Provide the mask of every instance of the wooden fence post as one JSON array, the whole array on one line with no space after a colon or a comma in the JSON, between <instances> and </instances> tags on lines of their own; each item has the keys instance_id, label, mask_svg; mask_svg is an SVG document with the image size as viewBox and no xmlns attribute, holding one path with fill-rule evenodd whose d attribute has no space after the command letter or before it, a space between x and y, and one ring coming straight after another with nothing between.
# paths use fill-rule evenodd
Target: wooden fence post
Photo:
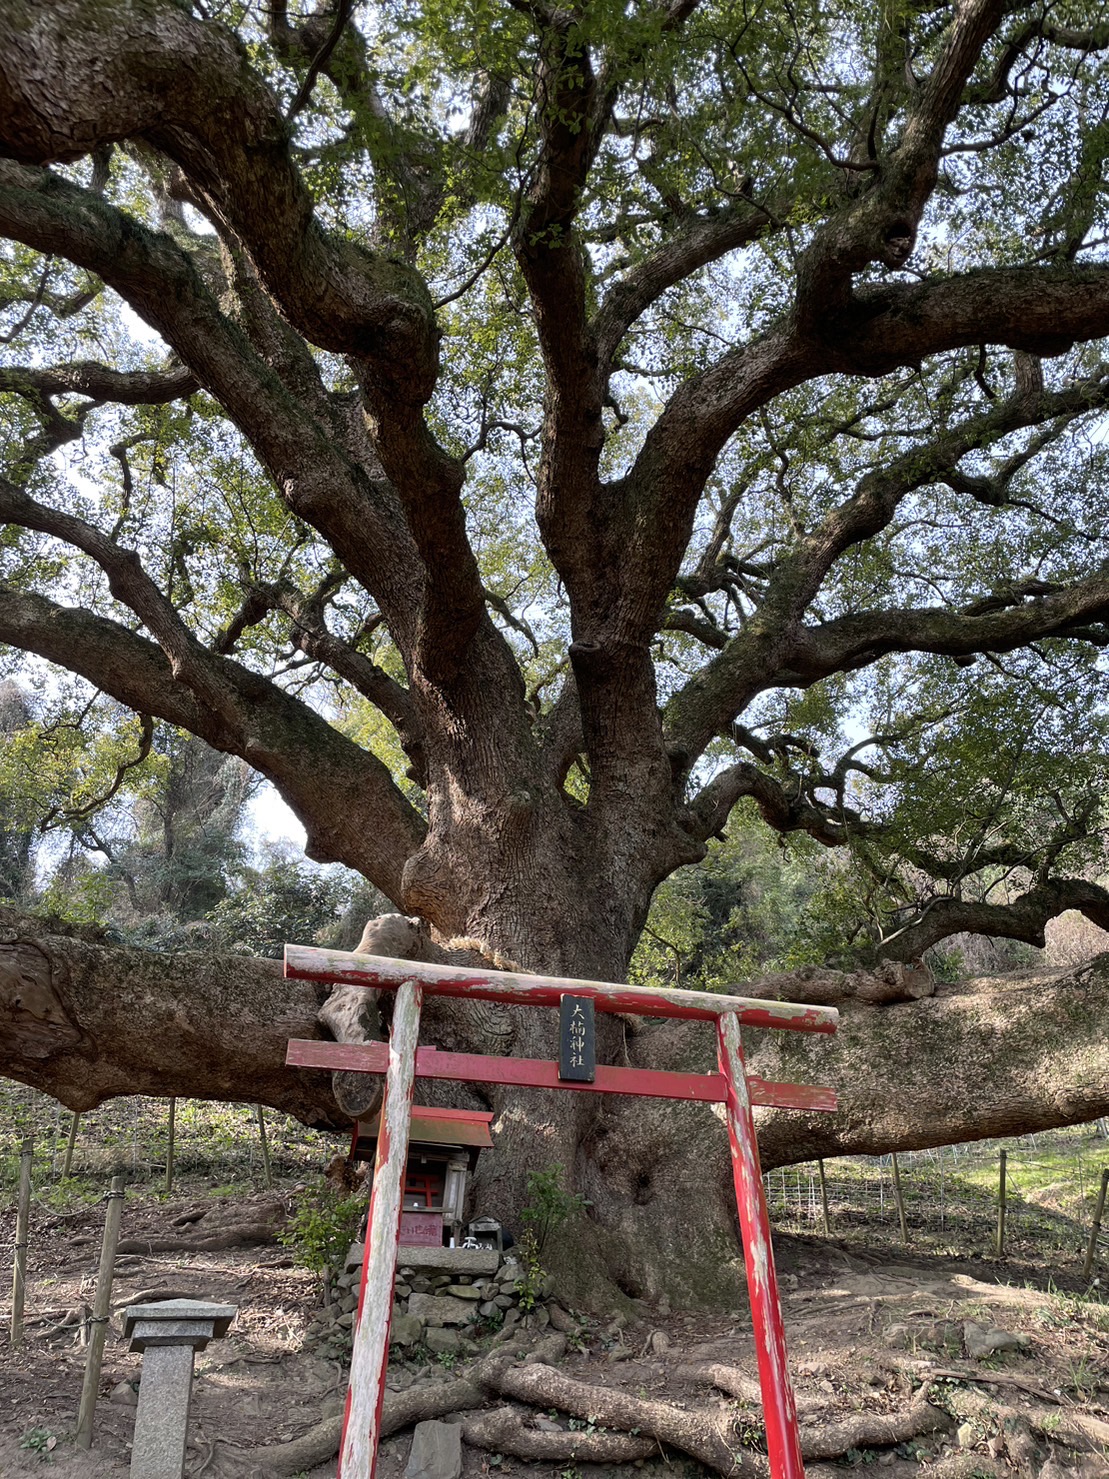
<instances>
[{"instance_id":1,"label":"wooden fence post","mask_svg":"<svg viewBox=\"0 0 1109 1479\"><path fill-rule=\"evenodd\" d=\"M71 1123L66 1148L64 1155L61 1175L63 1180L70 1176L76 1139L81 1117L80 1112L75 1111L72 1115Z\"/></svg>"},{"instance_id":2,"label":"wooden fence post","mask_svg":"<svg viewBox=\"0 0 1109 1479\"><path fill-rule=\"evenodd\" d=\"M167 1150L164 1192L167 1196L171 1194L173 1185L175 1153L175 1130L176 1098L172 1096L169 1100L167 1135Z\"/></svg>"},{"instance_id":3,"label":"wooden fence post","mask_svg":"<svg viewBox=\"0 0 1109 1479\"><path fill-rule=\"evenodd\" d=\"M400 1226L423 989L417 980L407 980L397 989L389 1041L389 1064L379 1125L360 1293L338 1471L339 1479L373 1479L377 1459Z\"/></svg>"},{"instance_id":4,"label":"wooden fence post","mask_svg":"<svg viewBox=\"0 0 1109 1479\"><path fill-rule=\"evenodd\" d=\"M823 1226L824 1236L830 1236L830 1222L825 1173L824 1161L822 1157L817 1161L821 1196Z\"/></svg>"},{"instance_id":5,"label":"wooden fence post","mask_svg":"<svg viewBox=\"0 0 1109 1479\"><path fill-rule=\"evenodd\" d=\"M995 1241L995 1248L996 1256L1000 1258L1004 1257L1006 1222L1007 1198L1007 1153L1006 1149L1001 1149L999 1156L999 1175L996 1236Z\"/></svg>"},{"instance_id":6,"label":"wooden fence post","mask_svg":"<svg viewBox=\"0 0 1109 1479\"><path fill-rule=\"evenodd\" d=\"M266 1189L272 1188L272 1174L266 1127L264 1119L263 1106L259 1103L256 1107L264 1171L264 1178Z\"/></svg>"},{"instance_id":7,"label":"wooden fence post","mask_svg":"<svg viewBox=\"0 0 1109 1479\"><path fill-rule=\"evenodd\" d=\"M909 1242L904 1204L902 1193L899 1170L899 1165L896 1152L891 1153L893 1189L900 1227L901 1239L906 1246Z\"/></svg>"},{"instance_id":8,"label":"wooden fence post","mask_svg":"<svg viewBox=\"0 0 1109 1479\"><path fill-rule=\"evenodd\" d=\"M23 1319L25 1300L25 1281L32 1179L33 1137L29 1134L23 1138L20 1154L20 1174L15 1235L10 1336L12 1347L16 1348L21 1345L23 1337Z\"/></svg>"},{"instance_id":9,"label":"wooden fence post","mask_svg":"<svg viewBox=\"0 0 1109 1479\"><path fill-rule=\"evenodd\" d=\"M1104 1168L1102 1173L1092 1225L1083 1268L1083 1279L1088 1280L1092 1275L1109 1183L1109 1168Z\"/></svg>"},{"instance_id":10,"label":"wooden fence post","mask_svg":"<svg viewBox=\"0 0 1109 1479\"><path fill-rule=\"evenodd\" d=\"M112 1178L110 1191L106 1194L107 1212L91 1322L92 1326L80 1402L75 1446L86 1450L91 1447L93 1423L98 1392L104 1345L109 1321L116 1246L118 1241L124 1192L124 1178L118 1174Z\"/></svg>"}]
</instances>

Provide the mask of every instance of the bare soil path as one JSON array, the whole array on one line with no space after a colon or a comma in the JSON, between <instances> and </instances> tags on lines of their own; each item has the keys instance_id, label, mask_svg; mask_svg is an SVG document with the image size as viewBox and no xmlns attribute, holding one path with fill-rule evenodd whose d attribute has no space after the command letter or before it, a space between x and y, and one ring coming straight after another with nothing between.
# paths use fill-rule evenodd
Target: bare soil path
<instances>
[{"instance_id":1,"label":"bare soil path","mask_svg":"<svg viewBox=\"0 0 1109 1479\"><path fill-rule=\"evenodd\" d=\"M892 1476L1028 1476L1032 1479L1106 1479L1109 1474L1109 1306L1077 1294L1077 1270L967 1261L845 1248L818 1238L780 1237L776 1240L790 1348L811 1476L829 1476L872 1464ZM291 1472L283 1445L334 1423L345 1391L346 1368L317 1354L304 1338L319 1305L318 1283L272 1241L189 1251L158 1251L158 1241L204 1199L171 1202L143 1193L128 1197L124 1238L155 1249L119 1256L93 1451L80 1454L72 1445L84 1361L79 1316L91 1299L103 1214L100 1205L36 1217L29 1267L26 1341L17 1352L0 1335L0 1477L55 1474L61 1479L116 1479L127 1474L140 1360L125 1350L119 1311L142 1298L189 1295L234 1303L240 1308L229 1335L198 1356L186 1473L271 1479ZM496 1346L470 1360L424 1357L396 1368L393 1399L463 1423L464 1479L501 1474L556 1479L614 1478L620 1465L590 1463L607 1429L611 1450L636 1438L647 1451L633 1463L670 1476L729 1470L717 1455L735 1450L732 1474L758 1474L760 1466L754 1351L745 1309L738 1294L736 1310L711 1314L660 1309L631 1301L623 1309L558 1320L565 1333L535 1332L540 1363L515 1364L481 1406L443 1412L443 1394L465 1393L467 1373L496 1356ZM400 1479L411 1440L411 1425L399 1428L383 1446L382 1479ZM1013 1347L974 1360L967 1353L967 1324L984 1333L998 1328L1014 1338ZM243 1225L264 1229L274 1195L235 1198L235 1216ZM333 1460L301 1468L314 1479L335 1473ZM593 1389L581 1413L571 1411L584 1386ZM625 1414L632 1409L645 1415L639 1433ZM0 1217L0 1237L10 1245L10 1218ZM646 1441L657 1430L666 1444Z\"/></svg>"}]
</instances>

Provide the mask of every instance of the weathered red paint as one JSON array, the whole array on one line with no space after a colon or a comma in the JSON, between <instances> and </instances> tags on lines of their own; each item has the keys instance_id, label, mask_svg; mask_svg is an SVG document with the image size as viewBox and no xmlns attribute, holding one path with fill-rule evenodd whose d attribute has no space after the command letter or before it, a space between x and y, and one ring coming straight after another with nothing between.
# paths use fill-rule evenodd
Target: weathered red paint
<instances>
[{"instance_id":1,"label":"weathered red paint","mask_svg":"<svg viewBox=\"0 0 1109 1479\"><path fill-rule=\"evenodd\" d=\"M597 1064L594 1083L560 1081L557 1062L445 1052L429 1046L417 1050L416 1077L591 1093L624 1094L707 1103L724 1103L727 1095L722 1074L689 1074ZM286 1062L291 1066L385 1073L388 1066L388 1051L385 1043L345 1044L315 1040L289 1040ZM783 1083L752 1076L746 1079L752 1105L834 1113L837 1106L834 1090L821 1087Z\"/></svg>"},{"instance_id":2,"label":"weathered red paint","mask_svg":"<svg viewBox=\"0 0 1109 1479\"><path fill-rule=\"evenodd\" d=\"M717 1025L719 1066L726 1085L726 1109L736 1198L742 1238L772 1479L804 1479L794 1395L788 1369L784 1331L768 1217L737 1016L730 1013L720 1018Z\"/></svg>"},{"instance_id":3,"label":"weathered red paint","mask_svg":"<svg viewBox=\"0 0 1109 1479\"><path fill-rule=\"evenodd\" d=\"M440 1052L433 1048L417 1049L412 1036L409 1052L399 1055L384 1044L349 1045L312 1041L290 1041L286 1060L294 1065L387 1072L385 1104L377 1147L379 1165L390 1164L391 1124L400 1156L407 1151L408 1119L398 1128L395 1082L407 1077L408 1113L414 1076L502 1083L585 1092L619 1093L725 1103L765 1419L771 1479L804 1479L794 1397L788 1371L783 1324L751 1105L759 1103L808 1109L835 1109L832 1090L747 1079L741 1048L740 1025L829 1033L836 1031L839 1014L833 1009L721 996L496 973L490 975L408 962L286 945L286 975L300 979L391 989L407 985L416 991L416 1026L422 992L529 1005L558 1006L563 992L590 996L598 1010L716 1022L719 1075L686 1075L599 1065L593 1085L560 1081L556 1063ZM373 1247L379 1245L375 1266L388 1272L384 1293L391 1308L400 1214L380 1227L371 1198L371 1232L368 1236L356 1340L357 1355ZM369 1458L347 1472L346 1479L374 1479L387 1355L388 1318L373 1342L376 1355L376 1405L365 1448ZM344 1455L353 1394L361 1376L353 1362L344 1429ZM401 1018L399 999L392 1034ZM403 1018L411 1026L411 1005Z\"/></svg>"},{"instance_id":4,"label":"weathered red paint","mask_svg":"<svg viewBox=\"0 0 1109 1479\"><path fill-rule=\"evenodd\" d=\"M428 993L533 1006L558 1007L564 993L591 998L599 1012L713 1021L726 1012L735 1012L744 1026L830 1034L837 1030L838 1014L836 1008L755 999L719 994L497 972L478 972L471 969L419 963L419 977ZM375 989L392 989L413 976L414 962L289 944L285 946L285 977L294 979L360 985Z\"/></svg>"},{"instance_id":5,"label":"weathered red paint","mask_svg":"<svg viewBox=\"0 0 1109 1479\"><path fill-rule=\"evenodd\" d=\"M347 1391L338 1470L339 1479L373 1479L378 1453L397 1256L403 1210L403 1183L407 1154L417 1037L423 992L420 984L410 979L398 995L390 1044L386 1089L378 1133L349 1386Z\"/></svg>"}]
</instances>

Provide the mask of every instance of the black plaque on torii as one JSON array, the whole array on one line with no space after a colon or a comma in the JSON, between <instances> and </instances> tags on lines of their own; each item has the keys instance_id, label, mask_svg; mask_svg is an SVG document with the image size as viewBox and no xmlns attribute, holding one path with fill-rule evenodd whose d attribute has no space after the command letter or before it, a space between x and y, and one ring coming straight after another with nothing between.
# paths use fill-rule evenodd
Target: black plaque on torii
<instances>
[{"instance_id":1,"label":"black plaque on torii","mask_svg":"<svg viewBox=\"0 0 1109 1479\"><path fill-rule=\"evenodd\" d=\"M595 1010L593 999L566 994L560 998L560 1038L559 1079L563 1081L593 1083L595 1078L596 1057L595 1050Z\"/></svg>"}]
</instances>

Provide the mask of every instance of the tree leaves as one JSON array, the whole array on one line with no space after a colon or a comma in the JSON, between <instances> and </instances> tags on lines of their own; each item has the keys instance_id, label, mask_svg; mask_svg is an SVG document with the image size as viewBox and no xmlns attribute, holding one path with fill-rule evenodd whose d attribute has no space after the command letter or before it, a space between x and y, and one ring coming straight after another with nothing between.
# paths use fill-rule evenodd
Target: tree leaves
<instances>
[{"instance_id":1,"label":"tree leaves","mask_svg":"<svg viewBox=\"0 0 1109 1479\"><path fill-rule=\"evenodd\" d=\"M83 626L82 671L106 693L136 701L137 646L121 659L122 628L158 644L142 683L151 714L190 724L293 794L319 851L355 864L453 929L496 907L483 871L529 892L543 851L578 852L593 896L619 878L625 896L606 927L626 959L656 883L705 848L743 796L823 881L840 941L881 942L949 892L996 900L1047 876L1099 867L1104 754L1102 683L1106 368L1099 336L1109 323L1105 30L1080 2L1047 19L1031 5L961 7L593 3L572 11L478 0L220 10L219 20L166 3L129 22L89 10L71 37L84 69L39 48L35 118L0 115L0 206L14 238L0 256L0 430L14 522L0 541L3 595L49 594L54 607L13 607L7 630L44 652L65 608L118 624ZM96 729L86 745L43 769L38 806L81 809L136 737ZM674 886L662 956L703 955L706 896ZM782 885L803 952L829 947L801 881ZM323 748L331 757L330 802L305 781ZM88 157L53 167L55 137L79 139ZM338 773L353 802L359 821L333 815ZM20 38L12 37L13 84L26 82Z\"/></svg>"}]
</instances>

